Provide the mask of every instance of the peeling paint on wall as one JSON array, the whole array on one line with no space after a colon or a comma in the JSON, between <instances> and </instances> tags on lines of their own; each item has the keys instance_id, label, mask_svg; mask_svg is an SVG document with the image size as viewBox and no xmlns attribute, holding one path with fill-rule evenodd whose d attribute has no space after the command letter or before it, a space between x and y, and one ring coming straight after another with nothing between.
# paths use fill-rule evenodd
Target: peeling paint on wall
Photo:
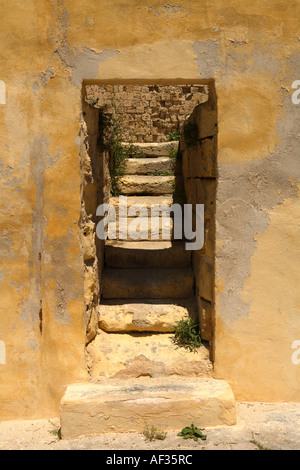
<instances>
[{"instance_id":1,"label":"peeling paint on wall","mask_svg":"<svg viewBox=\"0 0 300 470\"><path fill-rule=\"evenodd\" d=\"M71 82L75 87L79 87L84 79L92 79L96 77L98 73L98 63L105 61L119 52L118 50L103 50L99 52L86 46L82 46L82 51L70 46L68 42L68 30L70 25L68 21L69 15L62 0L58 1L58 18L62 39L58 42L56 51L54 51L54 55L59 59L64 68L68 70Z\"/></svg>"},{"instance_id":2,"label":"peeling paint on wall","mask_svg":"<svg viewBox=\"0 0 300 470\"><path fill-rule=\"evenodd\" d=\"M203 42L195 41L194 46L194 51L197 57L196 59L195 59L198 65L199 75L203 78L211 78L220 75L223 69L223 65L222 60L220 54L220 45L215 42L211 40L208 40Z\"/></svg>"}]
</instances>

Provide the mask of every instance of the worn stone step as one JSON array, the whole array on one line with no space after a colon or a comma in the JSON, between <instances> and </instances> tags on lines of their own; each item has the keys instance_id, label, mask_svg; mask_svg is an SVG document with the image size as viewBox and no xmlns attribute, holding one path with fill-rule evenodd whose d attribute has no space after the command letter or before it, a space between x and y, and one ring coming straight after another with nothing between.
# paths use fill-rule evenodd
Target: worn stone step
<instances>
[{"instance_id":1,"label":"worn stone step","mask_svg":"<svg viewBox=\"0 0 300 470\"><path fill-rule=\"evenodd\" d=\"M171 194L174 192L176 179L175 176L160 176L138 175L126 175L119 178L117 182L117 188L120 193L126 195L136 195L141 194L158 195Z\"/></svg>"},{"instance_id":2,"label":"worn stone step","mask_svg":"<svg viewBox=\"0 0 300 470\"><path fill-rule=\"evenodd\" d=\"M185 250L185 244L179 241L107 241L105 248L105 259L107 267L118 268L156 268L160 267L167 268L182 268L191 266L191 251Z\"/></svg>"},{"instance_id":3,"label":"worn stone step","mask_svg":"<svg viewBox=\"0 0 300 470\"><path fill-rule=\"evenodd\" d=\"M172 217L178 210L182 217L183 211L182 205L174 201L173 195L169 195L165 195L153 196L149 195L143 196L127 196L113 197L109 199L110 207L110 215L109 220L114 220L129 217L141 217L170 216Z\"/></svg>"},{"instance_id":4,"label":"worn stone step","mask_svg":"<svg viewBox=\"0 0 300 470\"><path fill-rule=\"evenodd\" d=\"M125 142L121 143L124 147L128 147L133 145L134 151L134 156L151 157L170 157L170 152L178 150L179 146L179 141L169 141L171 142L147 143L136 143L132 144Z\"/></svg>"},{"instance_id":5,"label":"worn stone step","mask_svg":"<svg viewBox=\"0 0 300 470\"><path fill-rule=\"evenodd\" d=\"M60 404L61 435L63 439L73 438L83 435L89 435L105 433L115 433L144 432L145 424L152 425L164 431L178 431L192 423L201 428L220 425L236 425L236 411L234 395L231 388L226 381L209 378L183 378L173 377L160 379L140 378L129 382L112 380L104 383L77 383L68 386Z\"/></svg>"},{"instance_id":6,"label":"worn stone step","mask_svg":"<svg viewBox=\"0 0 300 470\"><path fill-rule=\"evenodd\" d=\"M138 218L125 218L120 221L118 220L109 222L107 228L108 240L140 240L144 241L151 240L174 240L174 235L173 231L174 223L171 218L165 218L165 219L157 217L152 219L148 218ZM182 237L183 229L181 229L176 238ZM180 228L183 225L180 222Z\"/></svg>"},{"instance_id":7,"label":"worn stone step","mask_svg":"<svg viewBox=\"0 0 300 470\"><path fill-rule=\"evenodd\" d=\"M109 202L115 209L117 216L119 213L119 205L122 204L125 208L125 201L127 210L133 206L134 206L134 210L139 211L146 208L150 210L152 206L170 206L174 203L174 199L172 194L168 195L163 195L153 196L149 195L143 196L144 195L136 196L122 196L121 198L117 197L111 197Z\"/></svg>"},{"instance_id":8,"label":"worn stone step","mask_svg":"<svg viewBox=\"0 0 300 470\"><path fill-rule=\"evenodd\" d=\"M108 332L130 332L134 331L163 332L165 333L174 331L174 328L179 321L190 317L196 320L197 316L197 304L195 299L176 301L172 299L162 299L158 301L151 299L132 300L130 303L128 300L118 300L116 301L107 301L98 307L99 319L99 327Z\"/></svg>"},{"instance_id":9,"label":"worn stone step","mask_svg":"<svg viewBox=\"0 0 300 470\"><path fill-rule=\"evenodd\" d=\"M130 175L147 175L163 173L167 173L167 175L172 175L175 171L175 166L176 160L169 157L159 157L153 158L132 158L127 160L125 170L125 174Z\"/></svg>"},{"instance_id":10,"label":"worn stone step","mask_svg":"<svg viewBox=\"0 0 300 470\"><path fill-rule=\"evenodd\" d=\"M173 341L174 335L173 333L129 332L124 333L112 332L107 332L103 330L98 330L98 333L93 341L89 343L87 351L90 359L90 374L93 379L106 378L135 378L143 376L155 377L176 375L181 376L193 376L210 377L212 373L212 364L210 360L209 353L206 343L197 349L197 352L192 352L184 348L176 346Z\"/></svg>"},{"instance_id":11,"label":"worn stone step","mask_svg":"<svg viewBox=\"0 0 300 470\"><path fill-rule=\"evenodd\" d=\"M120 269L106 268L103 270L102 283L102 294L104 299L133 299L150 298L154 299L165 298L189 298L193 296L194 292L194 279L192 269L187 268L167 269Z\"/></svg>"}]
</instances>

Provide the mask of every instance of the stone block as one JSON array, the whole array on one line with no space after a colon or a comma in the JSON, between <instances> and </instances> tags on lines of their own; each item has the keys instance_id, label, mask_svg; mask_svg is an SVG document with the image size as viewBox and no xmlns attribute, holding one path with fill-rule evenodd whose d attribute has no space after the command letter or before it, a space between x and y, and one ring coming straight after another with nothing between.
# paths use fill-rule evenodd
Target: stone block
<instances>
[{"instance_id":1,"label":"stone block","mask_svg":"<svg viewBox=\"0 0 300 470\"><path fill-rule=\"evenodd\" d=\"M216 198L216 191L217 183L215 179L196 179L194 183L196 187L196 204L204 204L205 216L214 216L215 212Z\"/></svg>"},{"instance_id":2,"label":"stone block","mask_svg":"<svg viewBox=\"0 0 300 470\"><path fill-rule=\"evenodd\" d=\"M195 109L193 113L193 121L197 124L198 130L198 138L202 139L216 135L218 131L217 122L217 111L216 106L213 100L209 99L208 101L202 104L198 105Z\"/></svg>"},{"instance_id":3,"label":"stone block","mask_svg":"<svg viewBox=\"0 0 300 470\"><path fill-rule=\"evenodd\" d=\"M174 172L174 168L175 160L169 157L157 157L155 158L131 158L127 160L125 170L125 174L129 175L144 175L162 172L171 174Z\"/></svg>"},{"instance_id":4,"label":"stone block","mask_svg":"<svg viewBox=\"0 0 300 470\"><path fill-rule=\"evenodd\" d=\"M173 193L174 189L175 176L155 176L133 175L125 175L119 179L117 183L117 187L120 192L125 195L136 194L147 194L151 195L159 194L157 195L169 194Z\"/></svg>"},{"instance_id":5,"label":"stone block","mask_svg":"<svg viewBox=\"0 0 300 470\"><path fill-rule=\"evenodd\" d=\"M197 300L198 304L199 318L201 337L203 340L210 341L213 339L214 325L215 321L214 320L214 304L200 297Z\"/></svg>"},{"instance_id":6,"label":"stone block","mask_svg":"<svg viewBox=\"0 0 300 470\"><path fill-rule=\"evenodd\" d=\"M148 376L152 378L159 377L167 378L171 376L198 377L211 377L212 371L212 365L209 356L209 349L203 344L196 352L192 352L178 346L173 343L174 335L166 332L162 333L158 332L143 332L137 331L124 333L120 332L108 332L98 329L99 333L91 344L86 349L91 360L90 377L95 380L117 378L131 379Z\"/></svg>"},{"instance_id":7,"label":"stone block","mask_svg":"<svg viewBox=\"0 0 300 470\"><path fill-rule=\"evenodd\" d=\"M201 160L201 165L199 173L197 176L206 177L216 177L217 167L216 169L217 161L217 151L216 136L204 139L199 142L200 146Z\"/></svg>"},{"instance_id":8,"label":"stone block","mask_svg":"<svg viewBox=\"0 0 300 470\"><path fill-rule=\"evenodd\" d=\"M79 235L82 253L83 254L83 258L85 261L88 260L95 258L96 254L95 239L95 224L91 222L84 225L79 232Z\"/></svg>"},{"instance_id":9,"label":"stone block","mask_svg":"<svg viewBox=\"0 0 300 470\"><path fill-rule=\"evenodd\" d=\"M60 405L61 433L63 439L73 438L82 435L89 435L103 433L114 433L143 432L146 422L166 431L179 430L193 422L202 427L221 425L234 425L236 421L236 410L233 392L228 384L223 380L194 378L188 380L175 377L167 379L137 379L128 383L114 381L102 384L80 383L68 386Z\"/></svg>"},{"instance_id":10,"label":"stone block","mask_svg":"<svg viewBox=\"0 0 300 470\"><path fill-rule=\"evenodd\" d=\"M130 302L120 301L107 303L100 305L98 309L99 313L99 327L103 330L110 332L128 332L137 331L160 332L164 333L169 332L173 332L176 325L180 320L189 318L190 313L195 317L196 305L183 300L179 305L173 300L156 301L150 299L146 299L141 301ZM191 313L191 308L193 308L193 312Z\"/></svg>"},{"instance_id":11,"label":"stone block","mask_svg":"<svg viewBox=\"0 0 300 470\"><path fill-rule=\"evenodd\" d=\"M197 260L196 263L194 260L194 269L196 281L196 289L197 297L201 297L209 301L214 302L214 287L215 289L214 280L214 273L215 269L214 264L214 259L210 258L206 256L197 256L197 255L193 258Z\"/></svg>"}]
</instances>

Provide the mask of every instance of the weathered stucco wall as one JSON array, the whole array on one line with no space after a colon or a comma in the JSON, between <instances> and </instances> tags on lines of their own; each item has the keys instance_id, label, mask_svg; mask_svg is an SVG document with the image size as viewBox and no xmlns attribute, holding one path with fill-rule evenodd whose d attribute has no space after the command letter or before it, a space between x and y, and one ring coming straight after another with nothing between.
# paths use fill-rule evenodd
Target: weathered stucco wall
<instances>
[{"instance_id":1,"label":"weathered stucco wall","mask_svg":"<svg viewBox=\"0 0 300 470\"><path fill-rule=\"evenodd\" d=\"M58 404L66 384L86 378L85 348L86 320L84 309L84 263L78 236L80 219L81 185L78 141L82 103L81 90L82 80L139 79L215 79L218 106L218 180L216 210L216 290L215 375L231 383L237 400L300 400L300 366L292 346L300 337L299 258L299 118L300 106L292 103L292 83L300 78L299 59L299 1L271 0L245 2L238 0L196 1L180 0L173 5L157 0L150 2L115 0L108 3L100 0L16 0L1 3L0 33L1 49L0 79L5 85L5 98L2 83L0 104L1 236L1 294L0 341L6 352L0 359L0 419L49 416L58 412Z\"/></svg>"}]
</instances>

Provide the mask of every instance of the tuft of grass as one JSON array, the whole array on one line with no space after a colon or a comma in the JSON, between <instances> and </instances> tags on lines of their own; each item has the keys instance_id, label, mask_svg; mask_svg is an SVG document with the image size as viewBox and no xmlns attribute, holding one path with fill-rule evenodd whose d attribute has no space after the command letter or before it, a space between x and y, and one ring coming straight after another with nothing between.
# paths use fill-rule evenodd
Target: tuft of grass
<instances>
[{"instance_id":1,"label":"tuft of grass","mask_svg":"<svg viewBox=\"0 0 300 470\"><path fill-rule=\"evenodd\" d=\"M88 103L90 107L95 107L98 103L99 98L96 98L92 97L88 99L87 98L87 103Z\"/></svg>"},{"instance_id":2,"label":"tuft of grass","mask_svg":"<svg viewBox=\"0 0 300 470\"><path fill-rule=\"evenodd\" d=\"M169 171L162 171L156 170L158 171L155 171L149 174L152 176L172 176L173 174L173 172Z\"/></svg>"},{"instance_id":3,"label":"tuft of grass","mask_svg":"<svg viewBox=\"0 0 300 470\"><path fill-rule=\"evenodd\" d=\"M181 148L175 149L171 148L169 151L169 158L174 159L172 160L177 160L181 161L182 159L182 153L180 149Z\"/></svg>"},{"instance_id":4,"label":"tuft of grass","mask_svg":"<svg viewBox=\"0 0 300 470\"><path fill-rule=\"evenodd\" d=\"M180 138L180 131L176 130L178 131L169 132L168 135L169 142L170 141L178 141Z\"/></svg>"},{"instance_id":5,"label":"tuft of grass","mask_svg":"<svg viewBox=\"0 0 300 470\"><path fill-rule=\"evenodd\" d=\"M137 152L135 146L131 144L125 146L123 145L125 132L124 124L119 112L118 109L115 97L114 97L112 109L112 112L109 113L105 111L105 107L100 109L99 114L99 136L98 143L101 152L108 151L110 155L110 161L109 168L111 183L111 196L119 196L118 187L118 181L120 177L124 175L127 161L129 158L136 157Z\"/></svg>"},{"instance_id":6,"label":"tuft of grass","mask_svg":"<svg viewBox=\"0 0 300 470\"><path fill-rule=\"evenodd\" d=\"M193 424L191 424L191 426L186 427L181 430L177 435L182 437L185 439L192 439L197 442L199 440L197 439L206 440L207 436L202 433L201 429L200 429L196 426Z\"/></svg>"},{"instance_id":7,"label":"tuft of grass","mask_svg":"<svg viewBox=\"0 0 300 470\"><path fill-rule=\"evenodd\" d=\"M174 335L173 339L174 344L178 346L178 347L182 347L186 349L191 352L197 352L198 348L202 345L202 341L199 329L199 324L190 318L186 319L183 319L178 322L174 329Z\"/></svg>"},{"instance_id":8,"label":"tuft of grass","mask_svg":"<svg viewBox=\"0 0 300 470\"><path fill-rule=\"evenodd\" d=\"M119 178L124 175L127 160L131 152L131 146L125 148L123 144L122 146L124 132L121 119L120 118L117 111L116 103L114 101L114 111L111 117L111 136L110 149L111 155L110 166L111 188L111 196L118 196L119 194L117 188Z\"/></svg>"},{"instance_id":9,"label":"tuft of grass","mask_svg":"<svg viewBox=\"0 0 300 470\"><path fill-rule=\"evenodd\" d=\"M154 425L151 426L147 425L146 426L143 432L144 436L151 442L154 440L162 440L166 439L167 433L157 429Z\"/></svg>"},{"instance_id":10,"label":"tuft of grass","mask_svg":"<svg viewBox=\"0 0 300 470\"><path fill-rule=\"evenodd\" d=\"M263 451L270 450L272 450L266 447L262 444L255 440L254 435L253 437L253 433L252 435L253 439L250 442L257 446L258 449L261 450L265 450Z\"/></svg>"},{"instance_id":11,"label":"tuft of grass","mask_svg":"<svg viewBox=\"0 0 300 470\"><path fill-rule=\"evenodd\" d=\"M57 438L59 441L61 438L61 430L59 426L57 426L49 420L48 420L49 422L54 428L48 432Z\"/></svg>"},{"instance_id":12,"label":"tuft of grass","mask_svg":"<svg viewBox=\"0 0 300 470\"><path fill-rule=\"evenodd\" d=\"M178 154L178 150L173 148L171 148L169 152L169 157L173 159L176 159Z\"/></svg>"}]
</instances>

